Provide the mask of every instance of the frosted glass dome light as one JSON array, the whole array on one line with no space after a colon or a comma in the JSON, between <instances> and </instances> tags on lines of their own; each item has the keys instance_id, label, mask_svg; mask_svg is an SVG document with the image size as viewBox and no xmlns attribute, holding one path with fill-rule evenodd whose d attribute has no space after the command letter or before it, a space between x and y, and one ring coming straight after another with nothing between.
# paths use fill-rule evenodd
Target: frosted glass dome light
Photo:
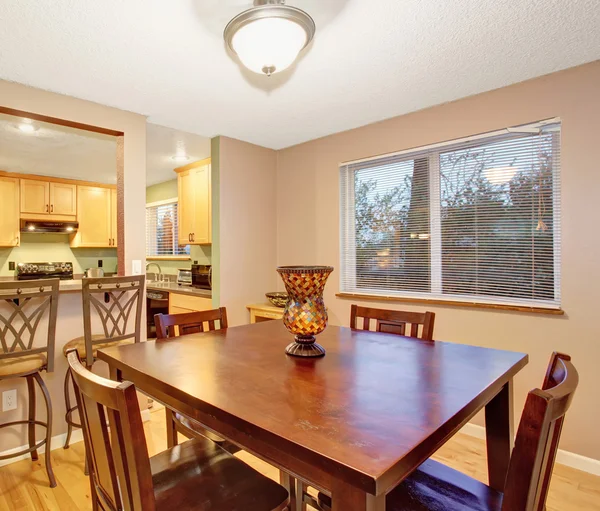
<instances>
[{"instance_id":1,"label":"frosted glass dome light","mask_svg":"<svg viewBox=\"0 0 600 511\"><path fill-rule=\"evenodd\" d=\"M231 51L237 55L244 66L257 73L263 73L267 76L282 71L292 65L300 53L310 42L314 36L315 30L315 24L311 17L303 11L294 7L286 6L282 0L257 0L254 7L240 14L231 20L225 29L224 38Z\"/></svg>"}]
</instances>

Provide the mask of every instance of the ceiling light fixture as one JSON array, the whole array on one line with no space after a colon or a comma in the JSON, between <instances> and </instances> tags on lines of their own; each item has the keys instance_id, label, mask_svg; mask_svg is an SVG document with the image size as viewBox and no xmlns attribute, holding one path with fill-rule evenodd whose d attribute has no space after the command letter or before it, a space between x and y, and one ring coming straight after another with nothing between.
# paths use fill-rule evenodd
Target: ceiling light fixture
<instances>
[{"instance_id":1,"label":"ceiling light fixture","mask_svg":"<svg viewBox=\"0 0 600 511\"><path fill-rule=\"evenodd\" d=\"M37 131L38 127L34 125L32 120L28 119L23 119L23 120L18 126L19 130L25 133L32 133L36 131Z\"/></svg>"},{"instance_id":2,"label":"ceiling light fixture","mask_svg":"<svg viewBox=\"0 0 600 511\"><path fill-rule=\"evenodd\" d=\"M275 73L280 72L292 65L300 53L313 39L316 28L314 20L305 12L297 8L285 5L285 0L254 0L254 7L241 13L232 19L225 28L224 37L228 47L248 69L257 73L263 73L269 76Z\"/></svg>"}]
</instances>

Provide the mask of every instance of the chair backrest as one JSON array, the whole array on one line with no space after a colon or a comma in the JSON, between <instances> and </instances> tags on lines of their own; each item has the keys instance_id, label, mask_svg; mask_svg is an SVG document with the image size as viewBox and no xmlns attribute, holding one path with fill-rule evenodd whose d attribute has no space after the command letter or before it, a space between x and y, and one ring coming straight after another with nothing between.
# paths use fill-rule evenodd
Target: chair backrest
<instances>
[{"instance_id":1,"label":"chair backrest","mask_svg":"<svg viewBox=\"0 0 600 511\"><path fill-rule=\"evenodd\" d=\"M84 278L82 282L84 333L86 348L86 362L90 368L93 363L93 345L103 343L131 339L140 343L142 307L145 303L144 292L145 276L138 276L93 278ZM94 309L102 326L101 332L94 332L92 315Z\"/></svg>"},{"instance_id":2,"label":"chair backrest","mask_svg":"<svg viewBox=\"0 0 600 511\"><path fill-rule=\"evenodd\" d=\"M117 382L105 379L89 371L82 365L76 350L71 350L66 354L75 386L75 392L80 413L92 486L103 509L109 510L142 511L154 511L156 506L149 458L135 386L130 382Z\"/></svg>"},{"instance_id":3,"label":"chair backrest","mask_svg":"<svg viewBox=\"0 0 600 511\"><path fill-rule=\"evenodd\" d=\"M579 379L578 374L568 355L554 353L551 358L542 389L535 389L529 392L519 426L509 467L505 488L502 511L544 511L547 495L565 415L570 406Z\"/></svg>"},{"instance_id":4,"label":"chair backrest","mask_svg":"<svg viewBox=\"0 0 600 511\"><path fill-rule=\"evenodd\" d=\"M157 339L163 339L176 336L227 328L227 315L225 306L217 309L179 314L158 314L154 316L156 328ZM220 322L217 329L216 321Z\"/></svg>"},{"instance_id":5,"label":"chair backrest","mask_svg":"<svg viewBox=\"0 0 600 511\"><path fill-rule=\"evenodd\" d=\"M0 282L0 359L4 359L39 353L45 353L47 358L47 372L53 372L59 284L58 278L35 282L31 281L17 282ZM40 324L46 324L47 320L47 332L37 331Z\"/></svg>"},{"instance_id":6,"label":"chair backrest","mask_svg":"<svg viewBox=\"0 0 600 511\"><path fill-rule=\"evenodd\" d=\"M418 338L425 340L433 340L433 333L435 317L435 313L429 312L419 313L371 308L358 306L353 304L351 307L351 315L350 324L351 328L355 329L359 328L358 323L358 318L363 318L362 325L362 330L370 330L370 319L376 320L375 329L378 332L391 333ZM419 335L419 328L420 327L421 332Z\"/></svg>"}]
</instances>

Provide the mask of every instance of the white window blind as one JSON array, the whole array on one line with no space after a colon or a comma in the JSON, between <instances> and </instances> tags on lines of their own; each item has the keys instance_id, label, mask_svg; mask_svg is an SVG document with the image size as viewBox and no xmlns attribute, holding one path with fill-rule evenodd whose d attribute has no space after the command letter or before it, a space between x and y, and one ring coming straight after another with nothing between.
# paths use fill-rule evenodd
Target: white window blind
<instances>
[{"instance_id":1,"label":"white window blind","mask_svg":"<svg viewBox=\"0 0 600 511\"><path fill-rule=\"evenodd\" d=\"M189 245L185 246L178 245L178 204L176 200L149 204L146 207L146 256L181 256L189 255Z\"/></svg>"},{"instance_id":2,"label":"white window blind","mask_svg":"<svg viewBox=\"0 0 600 511\"><path fill-rule=\"evenodd\" d=\"M372 159L344 164L340 167L341 179L341 292L358 294L437 299L556 308L560 306L560 122L554 119L532 124Z\"/></svg>"}]
</instances>

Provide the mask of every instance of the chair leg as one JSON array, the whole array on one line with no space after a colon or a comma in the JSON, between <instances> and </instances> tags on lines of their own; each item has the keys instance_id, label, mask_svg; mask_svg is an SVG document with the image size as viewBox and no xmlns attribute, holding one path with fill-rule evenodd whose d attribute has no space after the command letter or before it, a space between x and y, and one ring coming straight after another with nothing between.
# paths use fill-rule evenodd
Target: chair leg
<instances>
[{"instance_id":1,"label":"chair leg","mask_svg":"<svg viewBox=\"0 0 600 511\"><path fill-rule=\"evenodd\" d=\"M166 427L167 443L167 447L172 448L178 444L178 433L175 426L174 415L173 411L166 407L165 406Z\"/></svg>"},{"instance_id":2,"label":"chair leg","mask_svg":"<svg viewBox=\"0 0 600 511\"><path fill-rule=\"evenodd\" d=\"M64 388L64 393L66 408L65 420L67 424L67 434L64 446L64 449L68 449L72 433L73 427L71 423L71 416L72 412L70 396L69 389L69 382L71 379L70 369L68 368L65 375Z\"/></svg>"},{"instance_id":3,"label":"chair leg","mask_svg":"<svg viewBox=\"0 0 600 511\"><path fill-rule=\"evenodd\" d=\"M35 432L36 408L36 399L34 379L32 375L26 377L28 392L28 433L29 447L32 448L36 445ZM39 457L36 449L30 452L32 461L37 461Z\"/></svg>"},{"instance_id":4,"label":"chair leg","mask_svg":"<svg viewBox=\"0 0 600 511\"><path fill-rule=\"evenodd\" d=\"M50 487L53 488L57 485L51 464L51 448L52 426L52 407L50 395L40 373L35 373L33 376L38 384L43 394L46 403L47 415L46 440L45 445L46 449L45 454L45 464L50 483Z\"/></svg>"}]
</instances>

